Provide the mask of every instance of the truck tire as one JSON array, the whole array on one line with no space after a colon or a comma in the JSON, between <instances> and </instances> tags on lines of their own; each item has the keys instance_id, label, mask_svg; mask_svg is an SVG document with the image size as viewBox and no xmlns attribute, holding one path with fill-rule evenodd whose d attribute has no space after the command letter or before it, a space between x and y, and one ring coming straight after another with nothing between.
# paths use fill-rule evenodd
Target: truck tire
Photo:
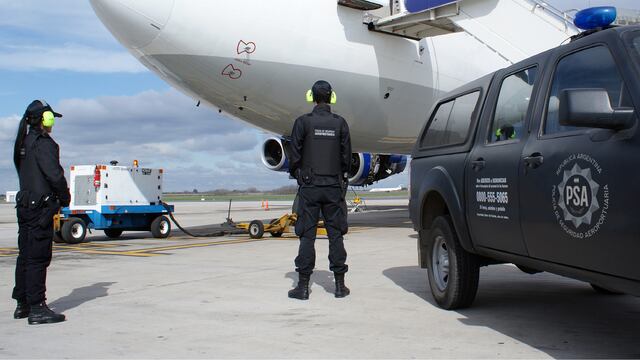
<instances>
[{"instance_id":1,"label":"truck tire","mask_svg":"<svg viewBox=\"0 0 640 360\"><path fill-rule=\"evenodd\" d=\"M107 237L111 239L118 239L122 235L123 231L122 229L105 229L104 232Z\"/></svg>"},{"instance_id":2,"label":"truck tire","mask_svg":"<svg viewBox=\"0 0 640 360\"><path fill-rule=\"evenodd\" d=\"M87 230L86 223L82 219L78 218L71 218L64 222L61 229L61 236L64 241L69 244L77 244L83 242L86 236Z\"/></svg>"},{"instance_id":3,"label":"truck tire","mask_svg":"<svg viewBox=\"0 0 640 360\"><path fill-rule=\"evenodd\" d=\"M624 295L622 294L624 293L613 290L608 289L592 283L591 286L594 290L596 292L600 294L607 295Z\"/></svg>"},{"instance_id":4,"label":"truck tire","mask_svg":"<svg viewBox=\"0 0 640 360\"><path fill-rule=\"evenodd\" d=\"M154 238L163 239L169 237L171 230L171 223L166 216L159 216L151 222L150 230Z\"/></svg>"},{"instance_id":5,"label":"truck tire","mask_svg":"<svg viewBox=\"0 0 640 360\"><path fill-rule=\"evenodd\" d=\"M251 239L260 239L263 237L264 233L264 226L262 222L258 220L255 220L250 223L248 230Z\"/></svg>"},{"instance_id":6,"label":"truck tire","mask_svg":"<svg viewBox=\"0 0 640 360\"><path fill-rule=\"evenodd\" d=\"M435 219L430 231L426 232L428 248L427 266L429 285L434 298L439 306L447 310L451 310L469 307L473 302L477 293L479 278L479 263L476 256L465 251L460 245L449 216L442 216Z\"/></svg>"}]
</instances>

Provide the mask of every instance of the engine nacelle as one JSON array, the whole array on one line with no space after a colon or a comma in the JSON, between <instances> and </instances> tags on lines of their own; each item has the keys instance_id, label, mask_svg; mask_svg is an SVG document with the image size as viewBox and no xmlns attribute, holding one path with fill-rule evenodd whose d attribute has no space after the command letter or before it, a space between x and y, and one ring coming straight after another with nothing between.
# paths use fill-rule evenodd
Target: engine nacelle
<instances>
[{"instance_id":1,"label":"engine nacelle","mask_svg":"<svg viewBox=\"0 0 640 360\"><path fill-rule=\"evenodd\" d=\"M400 174L404 171L408 162L408 157L403 155L381 155L366 153L354 153L352 156L351 169L349 175L349 183L353 186L367 186L396 174Z\"/></svg>"},{"instance_id":2,"label":"engine nacelle","mask_svg":"<svg viewBox=\"0 0 640 360\"><path fill-rule=\"evenodd\" d=\"M349 173L349 184L352 186L367 186L396 174L402 173L405 170L408 160L407 156L401 155L381 155L366 153L352 153L351 169ZM282 139L273 137L266 140L263 144L261 158L264 165L272 171L289 172L289 162L286 155L286 147L288 144Z\"/></svg>"},{"instance_id":3,"label":"engine nacelle","mask_svg":"<svg viewBox=\"0 0 640 360\"><path fill-rule=\"evenodd\" d=\"M278 138L273 137L268 139L263 143L261 156L263 164L270 170L274 171L285 172L289 172L289 163L286 154L284 145L282 140Z\"/></svg>"}]
</instances>

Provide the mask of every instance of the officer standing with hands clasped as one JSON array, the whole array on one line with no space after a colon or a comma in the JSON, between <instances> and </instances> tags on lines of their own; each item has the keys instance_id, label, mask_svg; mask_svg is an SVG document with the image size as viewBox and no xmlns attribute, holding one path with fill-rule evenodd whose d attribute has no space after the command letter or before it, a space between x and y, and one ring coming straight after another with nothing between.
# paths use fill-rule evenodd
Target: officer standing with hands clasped
<instances>
[{"instance_id":1,"label":"officer standing with hands clasped","mask_svg":"<svg viewBox=\"0 0 640 360\"><path fill-rule=\"evenodd\" d=\"M14 162L20 179L20 190L16 197L19 232L18 242L19 254L17 259L13 297L18 303L14 315L15 319L27 318L30 325L62 322L66 319L64 315L55 313L46 305L46 280L47 270L52 258L53 232L53 217L61 207L68 206L70 201L69 189L59 159L59 146L50 136L56 117L63 117L57 113L43 100L36 100L29 105L20 123L14 149Z\"/></svg>"},{"instance_id":2,"label":"officer standing with hands clasped","mask_svg":"<svg viewBox=\"0 0 640 360\"><path fill-rule=\"evenodd\" d=\"M330 270L335 273L335 297L340 298L348 296L350 291L345 285L344 277L348 269L346 262L347 254L344 247L343 236L348 230L345 198L351 161L351 143L348 125L344 118L332 113L330 104L336 104L336 95L327 81L317 81L307 95L307 101L317 104L312 112L302 116L296 120L292 131L290 153L290 171L292 176L297 179L299 186L297 220L295 227L296 233L300 238L299 253L295 260L296 270L299 275L298 285L287 294L291 298L305 300L309 299L309 281L314 268L316 258L314 245L320 210L322 212L329 240L329 250Z\"/></svg>"}]
</instances>

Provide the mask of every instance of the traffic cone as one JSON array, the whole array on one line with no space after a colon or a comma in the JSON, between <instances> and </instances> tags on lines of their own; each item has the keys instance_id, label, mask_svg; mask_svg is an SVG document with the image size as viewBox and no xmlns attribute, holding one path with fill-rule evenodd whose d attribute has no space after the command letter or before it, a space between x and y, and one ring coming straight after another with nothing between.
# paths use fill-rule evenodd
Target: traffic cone
<instances>
[{"instance_id":1,"label":"traffic cone","mask_svg":"<svg viewBox=\"0 0 640 360\"><path fill-rule=\"evenodd\" d=\"M268 198L265 202L265 211L269 211L270 210L269 207L269 203Z\"/></svg>"},{"instance_id":2,"label":"traffic cone","mask_svg":"<svg viewBox=\"0 0 640 360\"><path fill-rule=\"evenodd\" d=\"M261 202L261 209L264 209L265 207L265 203L263 199Z\"/></svg>"}]
</instances>

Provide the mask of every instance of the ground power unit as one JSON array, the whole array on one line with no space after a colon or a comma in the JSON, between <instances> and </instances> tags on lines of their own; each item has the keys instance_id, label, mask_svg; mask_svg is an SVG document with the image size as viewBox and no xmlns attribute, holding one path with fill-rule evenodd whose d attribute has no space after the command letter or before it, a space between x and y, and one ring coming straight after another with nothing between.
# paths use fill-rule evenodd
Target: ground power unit
<instances>
[{"instance_id":1,"label":"ground power unit","mask_svg":"<svg viewBox=\"0 0 640 360\"><path fill-rule=\"evenodd\" d=\"M124 231L151 231L155 238L167 238L171 230L171 223L165 215L173 211L173 206L167 206L162 203L162 193L163 169L140 168L136 161L133 166L118 166L115 161L110 165L90 165L72 166L70 170L70 182L71 202L69 207L63 208L55 223L55 239L59 242L78 243L83 241L89 229L103 230L109 238L119 238Z\"/></svg>"}]
</instances>

